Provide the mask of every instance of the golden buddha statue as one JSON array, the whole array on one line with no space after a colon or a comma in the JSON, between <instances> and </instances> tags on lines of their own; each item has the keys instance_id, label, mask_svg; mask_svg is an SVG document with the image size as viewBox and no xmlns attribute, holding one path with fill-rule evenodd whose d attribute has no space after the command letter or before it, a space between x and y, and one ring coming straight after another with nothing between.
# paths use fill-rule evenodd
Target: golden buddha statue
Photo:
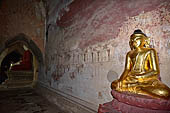
<instances>
[{"instance_id":1,"label":"golden buddha statue","mask_svg":"<svg viewBox=\"0 0 170 113\"><path fill-rule=\"evenodd\" d=\"M160 69L159 69L157 53L156 53L155 49L151 48L149 48L149 44L150 42L149 37L148 37L140 30L135 30L133 34L131 35L129 44L131 49L132 50L127 53L125 67L124 71L119 79L112 82L111 87L113 89L120 92L127 92L144 95L150 96L156 98L164 99L168 99L170 96L170 88L164 84L159 80Z\"/></svg>"}]
</instances>

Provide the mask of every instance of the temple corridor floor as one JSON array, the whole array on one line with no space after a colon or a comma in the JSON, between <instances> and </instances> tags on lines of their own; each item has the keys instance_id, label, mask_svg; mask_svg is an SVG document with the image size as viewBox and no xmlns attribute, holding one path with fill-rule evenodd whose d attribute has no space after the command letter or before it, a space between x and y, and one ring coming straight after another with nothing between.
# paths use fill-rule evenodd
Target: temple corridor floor
<instances>
[{"instance_id":1,"label":"temple corridor floor","mask_svg":"<svg viewBox=\"0 0 170 113\"><path fill-rule=\"evenodd\" d=\"M55 105L51 103L46 99L40 95L39 96L36 92L31 89L14 89L16 90L0 91L0 113L67 113L60 109Z\"/></svg>"}]
</instances>

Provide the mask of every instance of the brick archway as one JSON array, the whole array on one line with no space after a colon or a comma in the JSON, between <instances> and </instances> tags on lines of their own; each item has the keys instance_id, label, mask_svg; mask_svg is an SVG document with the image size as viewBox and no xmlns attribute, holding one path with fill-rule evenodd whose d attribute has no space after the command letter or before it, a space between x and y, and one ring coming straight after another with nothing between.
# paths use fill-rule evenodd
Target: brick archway
<instances>
[{"instance_id":1,"label":"brick archway","mask_svg":"<svg viewBox=\"0 0 170 113\"><path fill-rule=\"evenodd\" d=\"M16 45L20 43L27 46L28 49L32 52L33 56L33 69L34 67L33 72L33 81L32 86L34 86L37 82L39 74L40 76L39 72L42 71L44 65L43 60L44 62L43 57L43 55L41 51L37 45L35 44L33 40L32 40L24 34L20 34L16 36L15 37L8 40L4 43L3 42L3 46L1 46L0 51L0 58L3 59L3 57L4 57L9 54L7 53Z\"/></svg>"},{"instance_id":2,"label":"brick archway","mask_svg":"<svg viewBox=\"0 0 170 113\"><path fill-rule=\"evenodd\" d=\"M37 59L39 63L43 64L43 55L41 51L38 47L34 42L33 40L32 40L24 34L20 34L11 39L7 40L4 44L3 48L0 49L0 54L7 48L8 48L14 44L18 42L20 42L26 44L29 49L30 49Z\"/></svg>"}]
</instances>

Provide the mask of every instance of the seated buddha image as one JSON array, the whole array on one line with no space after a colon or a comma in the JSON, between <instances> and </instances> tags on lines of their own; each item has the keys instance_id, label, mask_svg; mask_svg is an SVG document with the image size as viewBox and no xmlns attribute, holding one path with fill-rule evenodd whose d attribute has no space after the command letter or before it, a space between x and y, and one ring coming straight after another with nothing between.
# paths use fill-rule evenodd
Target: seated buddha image
<instances>
[{"instance_id":1,"label":"seated buddha image","mask_svg":"<svg viewBox=\"0 0 170 113\"><path fill-rule=\"evenodd\" d=\"M159 80L159 76L160 72L159 66L157 53L155 49L149 47L150 42L149 37L148 37L140 30L135 30L133 34L130 37L129 46L130 44L131 51L128 52L126 56L125 68L124 71L118 80L113 81L111 85L111 88L116 91L121 92L127 92L135 94L144 95L159 99L169 99L170 95L170 88L164 84Z\"/></svg>"}]
</instances>

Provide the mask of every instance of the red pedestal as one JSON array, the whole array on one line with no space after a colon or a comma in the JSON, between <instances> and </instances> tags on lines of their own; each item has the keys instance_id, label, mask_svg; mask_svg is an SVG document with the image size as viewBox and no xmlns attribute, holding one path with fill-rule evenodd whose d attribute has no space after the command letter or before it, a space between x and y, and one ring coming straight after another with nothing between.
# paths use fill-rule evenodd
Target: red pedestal
<instances>
[{"instance_id":1,"label":"red pedestal","mask_svg":"<svg viewBox=\"0 0 170 113\"><path fill-rule=\"evenodd\" d=\"M116 91L113 90L112 93L113 97L114 97L112 101L101 105L101 103L99 106L98 113L170 113L170 99L168 100L157 99L151 98L147 96L138 95L126 93L120 93Z\"/></svg>"}]
</instances>

